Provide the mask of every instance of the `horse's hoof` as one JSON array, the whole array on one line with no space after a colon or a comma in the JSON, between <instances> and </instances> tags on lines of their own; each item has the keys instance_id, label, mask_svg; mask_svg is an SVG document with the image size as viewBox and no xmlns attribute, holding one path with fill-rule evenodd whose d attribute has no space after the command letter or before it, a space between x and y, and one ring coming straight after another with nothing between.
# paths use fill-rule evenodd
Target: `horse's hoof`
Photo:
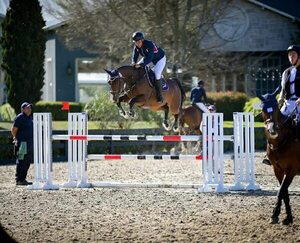
<instances>
[{"instance_id":1,"label":"horse's hoof","mask_svg":"<svg viewBox=\"0 0 300 243\"><path fill-rule=\"evenodd\" d=\"M271 218L269 223L272 224L278 224L279 222L279 218L277 217L273 217Z\"/></svg>"},{"instance_id":2,"label":"horse's hoof","mask_svg":"<svg viewBox=\"0 0 300 243\"><path fill-rule=\"evenodd\" d=\"M162 125L166 131L171 131L172 127L170 127L168 123L163 122Z\"/></svg>"},{"instance_id":3,"label":"horse's hoof","mask_svg":"<svg viewBox=\"0 0 300 243\"><path fill-rule=\"evenodd\" d=\"M283 225L288 225L293 223L293 218L291 217L286 217L282 222Z\"/></svg>"},{"instance_id":4,"label":"horse's hoof","mask_svg":"<svg viewBox=\"0 0 300 243\"><path fill-rule=\"evenodd\" d=\"M129 118L127 114L125 113L126 114L120 113L120 116L126 119L128 119Z\"/></svg>"}]
</instances>

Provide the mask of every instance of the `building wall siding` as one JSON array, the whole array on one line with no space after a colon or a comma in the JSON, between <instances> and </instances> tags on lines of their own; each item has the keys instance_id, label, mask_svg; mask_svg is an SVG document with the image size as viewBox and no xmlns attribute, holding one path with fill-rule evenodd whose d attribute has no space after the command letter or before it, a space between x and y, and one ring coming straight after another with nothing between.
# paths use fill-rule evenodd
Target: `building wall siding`
<instances>
[{"instance_id":1,"label":"building wall siding","mask_svg":"<svg viewBox=\"0 0 300 243\"><path fill-rule=\"evenodd\" d=\"M274 12L270 10L264 9L254 4L245 1L237 0L232 2L231 6L236 12L240 12L239 19L232 15L231 14L232 20L230 24L233 32L238 26L241 28L247 28L243 35L239 38L231 41L225 40L218 34L222 35L222 31L226 32L226 25L224 25L224 30L221 29L222 25L219 28L219 34L216 32L216 24L209 32L207 38L204 39L200 46L201 48L214 50L231 51L251 52L268 51L281 51L286 49L290 45L292 37L297 31L296 23L291 19ZM244 14L245 19L241 16ZM246 26L247 20L249 25ZM220 22L222 22L221 18Z\"/></svg>"}]
</instances>

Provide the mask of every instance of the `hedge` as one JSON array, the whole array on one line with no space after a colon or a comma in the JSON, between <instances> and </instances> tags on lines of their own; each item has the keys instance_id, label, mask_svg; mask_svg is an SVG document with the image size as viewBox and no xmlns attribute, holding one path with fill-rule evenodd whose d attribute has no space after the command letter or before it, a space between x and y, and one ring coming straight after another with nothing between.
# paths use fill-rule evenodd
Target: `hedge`
<instances>
[{"instance_id":1,"label":"hedge","mask_svg":"<svg viewBox=\"0 0 300 243\"><path fill-rule=\"evenodd\" d=\"M66 110L62 110L62 102L54 102L40 101L36 103L33 108L33 112L48 112L52 113L52 119L54 120L58 120L60 121L69 119L68 118L68 111ZM70 112L82 112L83 110L83 104L74 102L69 102L70 106Z\"/></svg>"},{"instance_id":2,"label":"hedge","mask_svg":"<svg viewBox=\"0 0 300 243\"><path fill-rule=\"evenodd\" d=\"M249 99L249 98L245 93L237 92L221 92L223 93L209 92L211 93L207 93L208 98L208 102L211 104L215 104L218 112L224 113L224 120L233 120L233 112L243 112L245 104Z\"/></svg>"}]
</instances>

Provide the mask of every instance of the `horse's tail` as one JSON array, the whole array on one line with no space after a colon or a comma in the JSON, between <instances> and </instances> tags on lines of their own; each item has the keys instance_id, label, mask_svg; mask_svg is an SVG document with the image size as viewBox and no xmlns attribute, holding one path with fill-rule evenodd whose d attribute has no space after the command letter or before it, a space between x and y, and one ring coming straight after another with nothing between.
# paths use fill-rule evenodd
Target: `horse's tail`
<instances>
[{"instance_id":1,"label":"horse's tail","mask_svg":"<svg viewBox=\"0 0 300 243\"><path fill-rule=\"evenodd\" d=\"M184 90L181 84L181 83L178 78L174 78L174 79L176 82L176 83L178 86L180 90L181 94L181 104L180 108L182 108L183 102L185 101L186 97L185 91Z\"/></svg>"}]
</instances>

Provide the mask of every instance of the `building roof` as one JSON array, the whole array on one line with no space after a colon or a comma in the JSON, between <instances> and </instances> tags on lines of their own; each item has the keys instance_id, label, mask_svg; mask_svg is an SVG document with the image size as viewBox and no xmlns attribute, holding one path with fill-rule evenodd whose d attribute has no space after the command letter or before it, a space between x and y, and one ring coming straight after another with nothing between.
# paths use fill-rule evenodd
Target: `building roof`
<instances>
[{"instance_id":1,"label":"building roof","mask_svg":"<svg viewBox=\"0 0 300 243\"><path fill-rule=\"evenodd\" d=\"M284 16L292 19L293 20L300 20L300 1L298 0L253 0L249 0L249 2L251 2L260 6L266 9L268 9Z\"/></svg>"},{"instance_id":2,"label":"building roof","mask_svg":"<svg viewBox=\"0 0 300 243\"><path fill-rule=\"evenodd\" d=\"M50 0L39 0L40 3L42 7L42 14L44 19L46 23L46 27L45 25L44 29L53 29L59 26L63 25L64 21L53 15L55 14L51 14L49 10L53 9L57 11L58 7L53 0L49 1ZM4 18L8 9L10 0L0 0L0 17Z\"/></svg>"}]
</instances>

